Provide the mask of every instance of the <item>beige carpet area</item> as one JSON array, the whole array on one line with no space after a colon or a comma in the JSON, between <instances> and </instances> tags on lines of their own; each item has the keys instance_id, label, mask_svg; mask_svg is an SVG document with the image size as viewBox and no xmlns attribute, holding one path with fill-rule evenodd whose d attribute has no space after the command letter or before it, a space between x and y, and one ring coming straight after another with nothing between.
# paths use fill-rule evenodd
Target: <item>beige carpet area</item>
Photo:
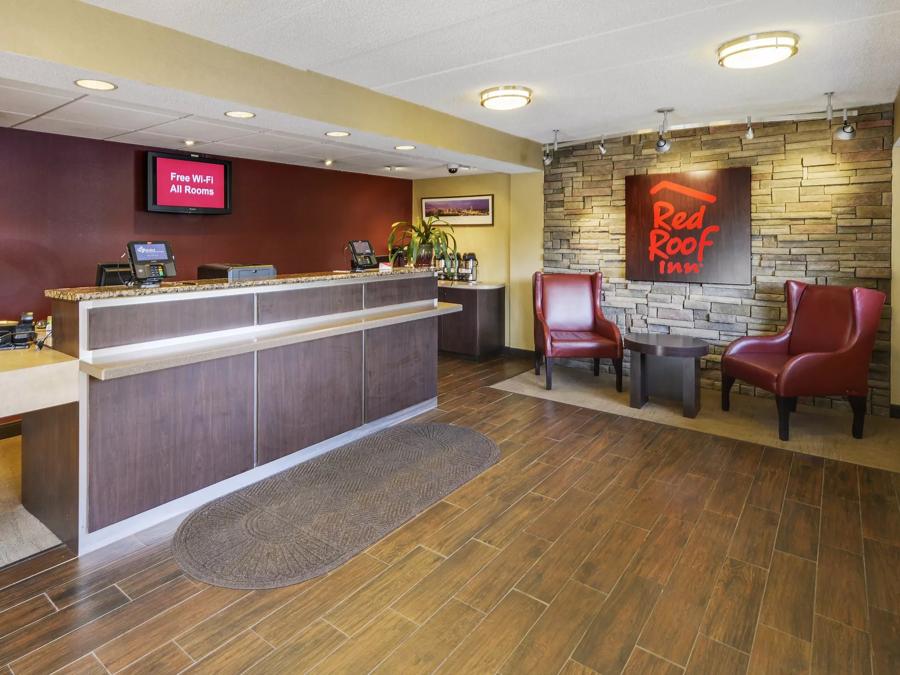
<instances>
[{"instance_id":1,"label":"beige carpet area","mask_svg":"<svg viewBox=\"0 0 900 675\"><path fill-rule=\"evenodd\" d=\"M0 568L11 563L60 544L59 539L21 505L21 437L17 436L0 440Z\"/></svg>"},{"instance_id":2,"label":"beige carpet area","mask_svg":"<svg viewBox=\"0 0 900 675\"><path fill-rule=\"evenodd\" d=\"M622 393L616 392L613 375L594 376L587 370L554 366L554 388L550 391L545 390L543 374L537 377L531 370L492 386L502 390L579 406L610 413L742 440L833 459L837 459L900 473L900 420L870 416L866 417L864 439L854 439L851 435L852 416L849 410L831 410L799 405L797 413L791 415L791 441L783 442L778 438L776 409L773 400L732 393L731 412L722 412L720 405L720 391L703 389L701 396L701 411L695 419L683 418L678 402L650 400L641 410L629 407L628 378Z\"/></svg>"}]
</instances>

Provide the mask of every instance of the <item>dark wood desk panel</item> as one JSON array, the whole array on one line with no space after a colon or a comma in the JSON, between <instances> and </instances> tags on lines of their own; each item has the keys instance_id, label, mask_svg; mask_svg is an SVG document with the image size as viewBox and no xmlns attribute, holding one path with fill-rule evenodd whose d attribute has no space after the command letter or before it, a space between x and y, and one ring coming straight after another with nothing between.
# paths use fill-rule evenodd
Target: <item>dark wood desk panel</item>
<instances>
[{"instance_id":1,"label":"dark wood desk panel","mask_svg":"<svg viewBox=\"0 0 900 675\"><path fill-rule=\"evenodd\" d=\"M438 292L439 301L460 304L464 307L461 312L441 317L439 321L439 350L478 358L497 353L502 350L505 344L505 288L452 287L440 286Z\"/></svg>"},{"instance_id":2,"label":"dark wood desk panel","mask_svg":"<svg viewBox=\"0 0 900 675\"><path fill-rule=\"evenodd\" d=\"M437 318L430 318L365 331L365 421L369 422L435 397L437 393Z\"/></svg>"},{"instance_id":3,"label":"dark wood desk panel","mask_svg":"<svg viewBox=\"0 0 900 675\"><path fill-rule=\"evenodd\" d=\"M88 523L91 532L170 501L252 468L254 435L254 354L236 356L107 381L89 380Z\"/></svg>"},{"instance_id":4,"label":"dark wood desk panel","mask_svg":"<svg viewBox=\"0 0 900 675\"><path fill-rule=\"evenodd\" d=\"M357 283L262 293L257 294L257 311L259 324L264 324L359 310L363 309L363 284Z\"/></svg>"},{"instance_id":5,"label":"dark wood desk panel","mask_svg":"<svg viewBox=\"0 0 900 675\"><path fill-rule=\"evenodd\" d=\"M22 505L37 518L73 551L77 551L78 533L78 425L79 407L77 402L25 413L22 420Z\"/></svg>"},{"instance_id":6,"label":"dark wood desk panel","mask_svg":"<svg viewBox=\"0 0 900 675\"><path fill-rule=\"evenodd\" d=\"M80 353L79 334L79 310L78 303L59 300L53 300L51 304L51 310L53 318L52 327L53 333L51 341L54 349L71 356L78 358Z\"/></svg>"},{"instance_id":7,"label":"dark wood desk panel","mask_svg":"<svg viewBox=\"0 0 900 675\"><path fill-rule=\"evenodd\" d=\"M363 333L359 332L263 351L258 354L258 435L257 464L263 464L360 426L363 422Z\"/></svg>"},{"instance_id":8,"label":"dark wood desk panel","mask_svg":"<svg viewBox=\"0 0 900 675\"><path fill-rule=\"evenodd\" d=\"M435 276L406 279L401 278L381 281L372 281L366 284L364 300L366 308L373 308L437 298L437 280Z\"/></svg>"},{"instance_id":9,"label":"dark wood desk panel","mask_svg":"<svg viewBox=\"0 0 900 675\"><path fill-rule=\"evenodd\" d=\"M88 348L97 349L154 340L192 335L226 329L253 326L255 322L253 294L158 302L88 309Z\"/></svg>"}]
</instances>

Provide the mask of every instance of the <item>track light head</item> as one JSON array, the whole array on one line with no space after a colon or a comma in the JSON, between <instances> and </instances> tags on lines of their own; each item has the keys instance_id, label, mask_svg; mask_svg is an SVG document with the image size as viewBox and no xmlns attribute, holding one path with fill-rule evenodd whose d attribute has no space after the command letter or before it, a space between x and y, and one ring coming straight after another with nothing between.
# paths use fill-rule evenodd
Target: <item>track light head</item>
<instances>
[{"instance_id":1,"label":"track light head","mask_svg":"<svg viewBox=\"0 0 900 675\"><path fill-rule=\"evenodd\" d=\"M545 146L543 154L543 162L545 166L550 166L553 160L554 153L558 150L558 138L559 130L554 128L554 140L553 145L551 150L549 146Z\"/></svg>"},{"instance_id":2,"label":"track light head","mask_svg":"<svg viewBox=\"0 0 900 675\"><path fill-rule=\"evenodd\" d=\"M662 154L668 152L671 148L671 144L670 140L666 139L660 130L657 140L655 144L655 152Z\"/></svg>"},{"instance_id":3,"label":"track light head","mask_svg":"<svg viewBox=\"0 0 900 675\"><path fill-rule=\"evenodd\" d=\"M598 150L601 157L606 155L608 151L607 150L605 146L605 138L601 137L601 139L598 145Z\"/></svg>"},{"instance_id":4,"label":"track light head","mask_svg":"<svg viewBox=\"0 0 900 675\"><path fill-rule=\"evenodd\" d=\"M748 140L752 140L755 136L751 121L751 116L747 116L747 128L745 134L745 138Z\"/></svg>"},{"instance_id":5,"label":"track light head","mask_svg":"<svg viewBox=\"0 0 900 675\"><path fill-rule=\"evenodd\" d=\"M660 108L655 112L662 114L663 118L659 127L658 137L655 146L655 151L660 154L668 152L671 148L671 141L665 137L668 126L668 114L674 110L674 109L670 107Z\"/></svg>"},{"instance_id":6,"label":"track light head","mask_svg":"<svg viewBox=\"0 0 900 675\"><path fill-rule=\"evenodd\" d=\"M856 135L856 129L854 125L848 121L847 110L845 107L843 114L843 123L839 130L835 133L835 137L839 140L852 140Z\"/></svg>"}]
</instances>

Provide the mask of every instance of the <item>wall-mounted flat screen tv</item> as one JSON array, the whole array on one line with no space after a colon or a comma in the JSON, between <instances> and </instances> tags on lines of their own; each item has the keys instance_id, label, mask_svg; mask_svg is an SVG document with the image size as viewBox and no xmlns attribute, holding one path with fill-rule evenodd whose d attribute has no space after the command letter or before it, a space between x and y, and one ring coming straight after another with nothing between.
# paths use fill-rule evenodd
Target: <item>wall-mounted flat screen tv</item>
<instances>
[{"instance_id":1,"label":"wall-mounted flat screen tv","mask_svg":"<svg viewBox=\"0 0 900 675\"><path fill-rule=\"evenodd\" d=\"M182 154L155 152L147 152L147 210L154 212L193 214L231 214L232 199L231 194L231 161L209 158L194 154Z\"/></svg>"}]
</instances>

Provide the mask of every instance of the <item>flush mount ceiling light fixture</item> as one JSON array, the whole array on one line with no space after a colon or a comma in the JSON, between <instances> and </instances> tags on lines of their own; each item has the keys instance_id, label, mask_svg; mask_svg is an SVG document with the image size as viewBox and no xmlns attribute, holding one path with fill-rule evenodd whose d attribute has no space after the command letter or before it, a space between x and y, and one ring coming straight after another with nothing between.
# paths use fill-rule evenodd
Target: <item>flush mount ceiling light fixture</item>
<instances>
[{"instance_id":1,"label":"flush mount ceiling light fixture","mask_svg":"<svg viewBox=\"0 0 900 675\"><path fill-rule=\"evenodd\" d=\"M184 145L190 147L195 145L196 141L191 139L187 139L183 141Z\"/></svg>"},{"instance_id":2,"label":"flush mount ceiling light fixture","mask_svg":"<svg viewBox=\"0 0 900 675\"><path fill-rule=\"evenodd\" d=\"M663 115L663 119L659 127L658 137L654 148L656 152L662 154L668 152L671 148L671 141L665 137L668 121L668 114L675 109L668 107L670 108L659 108L656 112Z\"/></svg>"},{"instance_id":3,"label":"flush mount ceiling light fixture","mask_svg":"<svg viewBox=\"0 0 900 675\"><path fill-rule=\"evenodd\" d=\"M323 164L327 167L329 167L333 165L334 164L334 160L330 159L325 159L323 162Z\"/></svg>"},{"instance_id":4,"label":"flush mount ceiling light fixture","mask_svg":"<svg viewBox=\"0 0 900 675\"><path fill-rule=\"evenodd\" d=\"M744 135L745 139L749 140L753 139L755 134L753 129L751 120L751 116L747 115L747 127L746 131Z\"/></svg>"},{"instance_id":5,"label":"flush mount ceiling light fixture","mask_svg":"<svg viewBox=\"0 0 900 675\"><path fill-rule=\"evenodd\" d=\"M558 149L558 137L559 129L553 130L554 136L554 140L552 148L549 145L544 147L543 156L543 162L545 166L550 166L553 160L554 154Z\"/></svg>"},{"instance_id":6,"label":"flush mount ceiling light fixture","mask_svg":"<svg viewBox=\"0 0 900 675\"><path fill-rule=\"evenodd\" d=\"M117 85L106 81L94 79L78 79L73 83L82 88L98 91L111 91L117 89Z\"/></svg>"},{"instance_id":7,"label":"flush mount ceiling light fixture","mask_svg":"<svg viewBox=\"0 0 900 675\"><path fill-rule=\"evenodd\" d=\"M230 118L237 119L251 119L257 116L255 113L247 111L235 110L225 112L224 115Z\"/></svg>"},{"instance_id":8,"label":"flush mount ceiling light fixture","mask_svg":"<svg viewBox=\"0 0 900 675\"><path fill-rule=\"evenodd\" d=\"M345 138L351 136L351 134L349 131L341 130L333 130L331 131L327 131L324 135L331 138Z\"/></svg>"},{"instance_id":9,"label":"flush mount ceiling light fixture","mask_svg":"<svg viewBox=\"0 0 900 675\"><path fill-rule=\"evenodd\" d=\"M533 93L530 88L518 85L503 85L489 88L480 92L480 102L482 106L488 109L501 111L517 109L528 105L532 99Z\"/></svg>"},{"instance_id":10,"label":"flush mount ceiling light fixture","mask_svg":"<svg viewBox=\"0 0 900 675\"><path fill-rule=\"evenodd\" d=\"M720 66L736 69L749 69L768 66L790 58L797 53L799 45L799 38L797 34L785 31L768 32L751 34L731 40L721 45L717 51L718 62Z\"/></svg>"}]
</instances>

